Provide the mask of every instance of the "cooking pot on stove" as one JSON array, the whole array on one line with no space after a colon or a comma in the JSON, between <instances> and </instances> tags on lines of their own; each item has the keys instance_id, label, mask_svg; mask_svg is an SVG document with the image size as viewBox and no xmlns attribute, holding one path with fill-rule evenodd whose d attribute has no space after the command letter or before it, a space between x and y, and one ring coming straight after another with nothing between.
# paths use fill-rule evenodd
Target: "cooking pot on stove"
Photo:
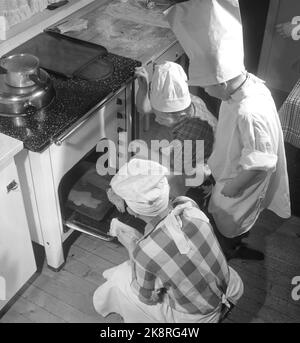
<instances>
[{"instance_id":1,"label":"cooking pot on stove","mask_svg":"<svg viewBox=\"0 0 300 343\"><path fill-rule=\"evenodd\" d=\"M28 87L32 86L36 84L42 86L42 81L40 77L39 59L35 56L30 54L24 53L19 54L15 54L10 56L0 58L0 73L5 74L5 80L7 84L12 87Z\"/></svg>"},{"instance_id":2,"label":"cooking pot on stove","mask_svg":"<svg viewBox=\"0 0 300 343\"><path fill-rule=\"evenodd\" d=\"M47 106L51 103L55 96L55 90L51 79L48 73L44 70L40 68L39 75L39 79L38 84L33 84L32 86L22 87L13 87L8 85L6 81L5 75L0 75L0 116L26 116L30 110L30 112L39 110Z\"/></svg>"}]
</instances>

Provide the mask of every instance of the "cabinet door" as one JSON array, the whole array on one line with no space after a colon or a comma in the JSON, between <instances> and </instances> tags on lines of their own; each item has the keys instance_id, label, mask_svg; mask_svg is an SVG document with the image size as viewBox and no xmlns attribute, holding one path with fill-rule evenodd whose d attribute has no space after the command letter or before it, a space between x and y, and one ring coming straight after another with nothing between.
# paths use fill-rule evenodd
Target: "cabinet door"
<instances>
[{"instance_id":1,"label":"cabinet door","mask_svg":"<svg viewBox=\"0 0 300 343\"><path fill-rule=\"evenodd\" d=\"M36 272L36 265L25 212L24 205L15 164L13 159L7 166L0 170L0 288L0 309L3 308L6 304L16 293L30 278Z\"/></svg>"}]
</instances>

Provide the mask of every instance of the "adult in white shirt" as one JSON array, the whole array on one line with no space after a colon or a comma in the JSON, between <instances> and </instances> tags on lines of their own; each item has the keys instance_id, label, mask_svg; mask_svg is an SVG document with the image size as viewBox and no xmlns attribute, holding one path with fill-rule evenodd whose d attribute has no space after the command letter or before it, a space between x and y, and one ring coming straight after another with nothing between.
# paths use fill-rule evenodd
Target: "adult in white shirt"
<instances>
[{"instance_id":1,"label":"adult in white shirt","mask_svg":"<svg viewBox=\"0 0 300 343\"><path fill-rule=\"evenodd\" d=\"M242 237L253 227L261 211L266 207L285 219L290 216L290 205L288 179L282 131L275 104L269 91L262 81L253 75L246 72L244 65L243 36L238 0L191 0L174 6L165 11L167 20L190 59L189 83L203 87L208 94L222 100L213 152L208 162L216 184L213 190L208 209L214 218L225 254L229 257L235 256L262 259L264 254L246 255L247 249L241 242Z\"/></svg>"}]
</instances>

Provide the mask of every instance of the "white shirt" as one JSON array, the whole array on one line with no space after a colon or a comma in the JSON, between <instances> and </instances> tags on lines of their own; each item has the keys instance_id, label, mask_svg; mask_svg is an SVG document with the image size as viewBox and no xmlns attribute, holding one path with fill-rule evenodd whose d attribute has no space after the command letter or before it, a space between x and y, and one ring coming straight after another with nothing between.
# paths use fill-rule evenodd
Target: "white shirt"
<instances>
[{"instance_id":1,"label":"white shirt","mask_svg":"<svg viewBox=\"0 0 300 343\"><path fill-rule=\"evenodd\" d=\"M278 215L285 218L290 217L290 209L289 190L283 136L278 114L271 94L262 81L250 73L249 78L240 89L235 92L228 101L222 102L216 134L214 149L208 163L216 182L209 205L209 210L213 215L219 230L225 237L235 237L249 230L253 225L262 209L267 208L273 211ZM229 198L222 195L221 191L227 181L236 177L242 169L247 170L263 170L268 172L266 179L246 189L240 198Z\"/></svg>"}]
</instances>

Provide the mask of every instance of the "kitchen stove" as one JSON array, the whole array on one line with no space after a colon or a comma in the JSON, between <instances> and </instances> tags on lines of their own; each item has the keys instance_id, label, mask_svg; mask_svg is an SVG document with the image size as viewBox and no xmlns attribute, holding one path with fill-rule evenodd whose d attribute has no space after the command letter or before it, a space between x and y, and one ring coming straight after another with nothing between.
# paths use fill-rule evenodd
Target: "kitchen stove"
<instances>
[{"instance_id":1,"label":"kitchen stove","mask_svg":"<svg viewBox=\"0 0 300 343\"><path fill-rule=\"evenodd\" d=\"M107 52L103 55L94 57L90 62L102 61L101 66L101 80L95 79L91 69L87 68L84 74L84 68L74 68L72 78L47 69L55 94L53 101L47 106L37 111L33 108L28 108L26 115L13 118L5 117L0 117L0 132L23 141L25 149L17 157L17 164L32 240L37 243L44 246L48 265L55 270L59 270L65 261L63 244L74 230L80 231L107 240L107 215L103 221L95 223L79 218L76 209L73 216L68 209L67 202L68 196L74 186L82 176L84 171L81 167L87 161L95 164L99 155L97 148L99 142L110 140L117 144L120 130L126 132L128 142L132 139L132 125L134 121L135 110L134 103L134 72L136 67L142 65L138 61ZM21 46L8 54L27 52L26 47ZM38 55L41 67L45 69L43 61Z\"/></svg>"},{"instance_id":2,"label":"kitchen stove","mask_svg":"<svg viewBox=\"0 0 300 343\"><path fill-rule=\"evenodd\" d=\"M104 57L110 61L113 69L111 75L101 80L85 80L78 77L72 78L68 78L48 71L56 93L56 96L50 105L38 111L32 109L28 111L27 115L21 119L17 118L0 117L0 132L17 139L22 140L26 149L36 152L41 152L50 146L55 139L75 123L79 121L87 113L92 110L94 106L98 106L105 102L110 98L125 84L133 79L135 67L140 66L141 63L132 59L109 53Z\"/></svg>"}]
</instances>

